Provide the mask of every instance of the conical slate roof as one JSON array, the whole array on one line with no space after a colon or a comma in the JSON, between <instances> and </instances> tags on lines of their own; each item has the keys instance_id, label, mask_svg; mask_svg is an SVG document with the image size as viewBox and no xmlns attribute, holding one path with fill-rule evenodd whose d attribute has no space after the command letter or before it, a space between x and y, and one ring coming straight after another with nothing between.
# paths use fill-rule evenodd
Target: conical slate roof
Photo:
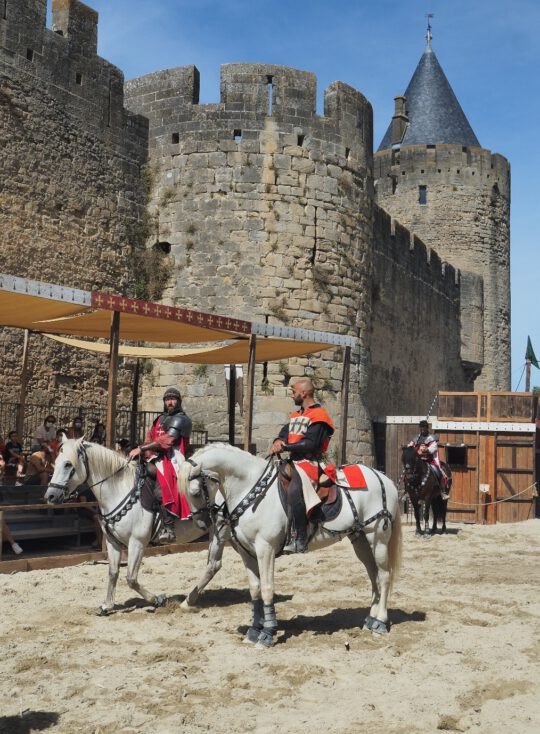
<instances>
[{"instance_id":1,"label":"conical slate roof","mask_svg":"<svg viewBox=\"0 0 540 734\"><path fill-rule=\"evenodd\" d=\"M481 146L478 141L439 63L429 41L405 93L407 110L409 122L400 145L420 145L446 143L467 146ZM380 145L379 150L391 149L392 145L391 123Z\"/></svg>"}]
</instances>

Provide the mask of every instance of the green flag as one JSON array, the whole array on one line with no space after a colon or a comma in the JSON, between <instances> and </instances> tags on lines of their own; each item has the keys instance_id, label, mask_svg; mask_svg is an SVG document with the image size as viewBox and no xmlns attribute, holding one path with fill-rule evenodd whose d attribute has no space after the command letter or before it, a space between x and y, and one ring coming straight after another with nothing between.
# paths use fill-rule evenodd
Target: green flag
<instances>
[{"instance_id":1,"label":"green flag","mask_svg":"<svg viewBox=\"0 0 540 734\"><path fill-rule=\"evenodd\" d=\"M540 369L540 367L536 358L532 345L530 337L528 337L527 347L526 352L525 359L530 361L533 366Z\"/></svg>"}]
</instances>

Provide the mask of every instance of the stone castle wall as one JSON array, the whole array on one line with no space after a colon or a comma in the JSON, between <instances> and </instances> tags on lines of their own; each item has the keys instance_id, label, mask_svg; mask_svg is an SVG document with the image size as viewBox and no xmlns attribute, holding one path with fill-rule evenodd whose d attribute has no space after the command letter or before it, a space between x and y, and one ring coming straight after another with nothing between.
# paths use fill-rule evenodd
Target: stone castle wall
<instances>
[{"instance_id":1,"label":"stone castle wall","mask_svg":"<svg viewBox=\"0 0 540 734\"><path fill-rule=\"evenodd\" d=\"M351 458L371 455L370 422L365 406L369 325L372 215L372 108L359 92L337 81L325 91L324 116L316 115L316 80L314 74L272 65L236 64L222 66L220 103L198 105L198 71L193 67L170 69L126 83L127 107L150 120L150 170L153 176L150 214L155 230L148 244L156 240L169 249L171 276L162 294L167 302L254 320L356 335L361 345L353 356L349 434ZM339 425L341 350L332 349L307 363L307 359L259 367L256 375L255 439L263 451L292 407L286 386L309 367L322 390L321 395ZM156 406L166 384L179 383L185 395L186 409L216 437L227 435L223 368L194 369L157 363L144 393L149 406Z\"/></svg>"},{"instance_id":2,"label":"stone castle wall","mask_svg":"<svg viewBox=\"0 0 540 734\"><path fill-rule=\"evenodd\" d=\"M46 28L46 0L10 0L0 3L0 127L2 142L0 160L0 234L3 272L39 280L89 289L129 292L133 279L133 237L129 238L143 215L145 196L141 167L146 159L148 123L123 107L123 73L96 55L97 33L97 13L75 0L53 0L53 30ZM48 345L46 337L32 336L32 377L29 390L28 402L64 401L84 404L105 397L107 382L107 359ZM1 334L7 345L0 369L0 390L5 400L18 400L22 335L14 330L6 330ZM123 370L121 385L128 391L130 376Z\"/></svg>"},{"instance_id":3,"label":"stone castle wall","mask_svg":"<svg viewBox=\"0 0 540 734\"><path fill-rule=\"evenodd\" d=\"M475 389L510 390L509 216L510 198L509 164L506 159L485 149L450 145L404 146L399 150L378 152L374 158L377 203L431 247L443 258L458 268L482 277L484 281L484 316L482 370L475 382ZM427 204L419 204L419 186L426 187Z\"/></svg>"},{"instance_id":4,"label":"stone castle wall","mask_svg":"<svg viewBox=\"0 0 540 734\"><path fill-rule=\"evenodd\" d=\"M470 389L480 369L476 387L507 388L509 362L508 241L509 181L507 160L482 149L441 146L414 147L376 154L374 172L371 105L359 92L337 81L324 94L324 115L316 115L316 78L310 73L274 65L236 64L222 66L220 101L199 105L199 74L194 66L159 71L123 84L122 72L96 55L97 14L77 0L53 0L53 29L45 28L46 0L6 0L0 7L0 126L3 142L0 164L0 220L2 271L50 282L117 292L231 316L358 336L359 344L352 356L348 459L371 458L371 415L424 412L437 389ZM257 366L254 423L258 450L264 451L292 407L288 388L295 378L310 373L319 388L319 396L339 425L342 358L340 347L311 357ZM107 359L48 345L43 336L32 337L33 372L28 402L92 404L106 397ZM156 409L166 386L179 385L196 426L217 439L227 436L224 368L153 363L145 372L143 407ZM22 336L6 329L0 384L4 400L17 400ZM129 400L130 376L127 360L120 374L120 402ZM426 186L427 204L418 204L418 186ZM237 440L241 439L241 420L238 414Z\"/></svg>"},{"instance_id":5,"label":"stone castle wall","mask_svg":"<svg viewBox=\"0 0 540 734\"><path fill-rule=\"evenodd\" d=\"M460 333L460 322L475 323L475 316L468 305L475 299L482 301L481 279L471 274L460 273L451 266L442 262L437 254L376 205L374 221L373 305L371 343L371 366L368 393L368 405L372 415L425 414L438 390L472 390L472 380L464 364L469 352L464 353L464 344L475 338L473 332L468 340L466 334ZM462 299L461 282L468 288L467 299Z\"/></svg>"}]
</instances>

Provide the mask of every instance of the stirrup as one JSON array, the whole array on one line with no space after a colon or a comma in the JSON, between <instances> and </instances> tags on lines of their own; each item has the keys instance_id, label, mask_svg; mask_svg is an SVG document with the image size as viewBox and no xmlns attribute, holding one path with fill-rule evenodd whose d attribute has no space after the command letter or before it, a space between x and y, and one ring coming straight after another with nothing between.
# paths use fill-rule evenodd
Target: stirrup
<instances>
[{"instance_id":1,"label":"stirrup","mask_svg":"<svg viewBox=\"0 0 540 734\"><path fill-rule=\"evenodd\" d=\"M288 554L302 553L306 553L308 549L308 541L306 537L293 539L292 538L291 542L284 546L283 553Z\"/></svg>"},{"instance_id":2,"label":"stirrup","mask_svg":"<svg viewBox=\"0 0 540 734\"><path fill-rule=\"evenodd\" d=\"M172 543L176 542L176 536L175 531L173 527L163 526L158 536L158 543L163 545Z\"/></svg>"}]
</instances>

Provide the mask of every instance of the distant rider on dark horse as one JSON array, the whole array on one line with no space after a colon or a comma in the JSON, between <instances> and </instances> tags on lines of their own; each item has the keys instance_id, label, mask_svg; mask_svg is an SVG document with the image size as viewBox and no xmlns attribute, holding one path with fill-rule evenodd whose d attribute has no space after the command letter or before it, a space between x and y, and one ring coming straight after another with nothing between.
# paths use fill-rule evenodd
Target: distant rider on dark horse
<instances>
[{"instance_id":1,"label":"distant rider on dark horse","mask_svg":"<svg viewBox=\"0 0 540 734\"><path fill-rule=\"evenodd\" d=\"M289 452L294 464L306 473L311 480L320 485L323 468L329 469L330 482L335 481L335 468L322 464L323 453L327 451L330 440L334 432L333 422L326 411L314 398L315 387L309 378L301 378L292 385L292 396L297 409L290 416L289 422L284 425L272 445L270 453L276 455L285 451ZM288 500L292 511L293 525L292 542L283 549L285 553L306 552L308 543L307 532L308 522L301 477L295 470L288 489Z\"/></svg>"},{"instance_id":2,"label":"distant rider on dark horse","mask_svg":"<svg viewBox=\"0 0 540 734\"><path fill-rule=\"evenodd\" d=\"M177 476L188 446L192 426L192 422L182 409L182 398L178 389L171 387L163 394L164 412L156 419L146 435L144 444L133 449L129 454L129 458L135 458L143 454L147 460L155 465L157 472L157 479L154 494L161 504L161 513L163 524L158 540L161 544L174 542L176 539L174 526L175 518L186 516L189 512L186 500L178 495Z\"/></svg>"},{"instance_id":3,"label":"distant rider on dark horse","mask_svg":"<svg viewBox=\"0 0 540 734\"><path fill-rule=\"evenodd\" d=\"M441 465L438 442L436 438L429 430L429 425L427 420L421 420L419 423L420 433L413 439L409 442L408 446L414 447L421 459L425 460L433 469L441 488L441 495L443 499L448 499L448 479Z\"/></svg>"}]
</instances>

